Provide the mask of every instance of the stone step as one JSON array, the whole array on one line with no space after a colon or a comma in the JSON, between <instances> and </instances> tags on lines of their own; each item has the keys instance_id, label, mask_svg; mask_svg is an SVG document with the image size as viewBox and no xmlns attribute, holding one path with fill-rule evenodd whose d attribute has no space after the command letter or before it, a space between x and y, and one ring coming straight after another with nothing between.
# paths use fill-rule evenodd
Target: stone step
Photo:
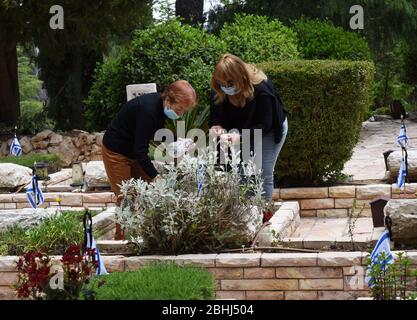
<instances>
[{"instance_id":1,"label":"stone step","mask_svg":"<svg viewBox=\"0 0 417 320\"><path fill-rule=\"evenodd\" d=\"M98 240L97 239L96 244L100 252L100 254L107 255L134 255L137 253L137 249L136 245L132 243L127 241L109 240Z\"/></svg>"}]
</instances>

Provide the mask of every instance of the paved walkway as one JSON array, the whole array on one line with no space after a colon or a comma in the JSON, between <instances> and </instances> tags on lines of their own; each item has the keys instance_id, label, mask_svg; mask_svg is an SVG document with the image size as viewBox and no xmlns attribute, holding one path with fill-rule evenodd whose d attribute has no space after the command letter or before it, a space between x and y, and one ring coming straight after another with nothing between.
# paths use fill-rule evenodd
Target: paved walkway
<instances>
[{"instance_id":1,"label":"paved walkway","mask_svg":"<svg viewBox=\"0 0 417 320\"><path fill-rule=\"evenodd\" d=\"M302 218L300 225L290 237L282 239L289 246L308 249L320 249L324 250L335 249L343 249L347 250L358 249L364 250L370 247L379 237L384 228L373 228L372 218L359 218L354 222L354 226L351 230L353 235L353 240L355 244L355 248L352 247L352 239L349 232L349 222L348 218Z\"/></svg>"},{"instance_id":2,"label":"paved walkway","mask_svg":"<svg viewBox=\"0 0 417 320\"><path fill-rule=\"evenodd\" d=\"M353 176L353 183L378 183L383 181L385 174L385 163L383 153L388 150L400 150L396 142L397 137L400 129L400 120L385 119L378 121L373 122L367 121L363 123L359 141L354 150L352 158L346 163L343 172L344 174ZM410 139L409 144L411 150L417 148L417 123L414 115L411 115L410 120L406 118L405 122L407 129L407 133Z\"/></svg>"}]
</instances>

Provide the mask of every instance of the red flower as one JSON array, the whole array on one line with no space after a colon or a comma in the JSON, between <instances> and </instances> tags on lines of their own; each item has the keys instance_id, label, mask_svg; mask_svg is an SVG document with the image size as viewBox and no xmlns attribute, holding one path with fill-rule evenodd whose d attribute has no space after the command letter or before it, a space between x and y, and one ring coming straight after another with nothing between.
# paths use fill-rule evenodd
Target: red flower
<instances>
[{"instance_id":1,"label":"red flower","mask_svg":"<svg viewBox=\"0 0 417 320\"><path fill-rule=\"evenodd\" d=\"M23 258L20 258L16 264L19 273L16 288L18 298L23 299L34 299L45 298L44 288L47 287L49 279L54 275L51 272L50 258L42 252L29 252L24 253ZM71 245L66 251L62 257L61 261L63 265L65 283L65 287L72 288L82 288L83 283L93 274L98 265L95 256L95 249L88 249L83 253L81 246L75 245ZM80 293L79 290L67 290L67 299L77 299Z\"/></svg>"},{"instance_id":2,"label":"red flower","mask_svg":"<svg viewBox=\"0 0 417 320\"><path fill-rule=\"evenodd\" d=\"M19 299L23 299L28 298L30 294L30 290L28 284L24 283L19 287L17 289L17 296Z\"/></svg>"},{"instance_id":3,"label":"red flower","mask_svg":"<svg viewBox=\"0 0 417 320\"><path fill-rule=\"evenodd\" d=\"M73 245L69 247L64 254L61 260L64 264L74 264L79 263L81 262L83 258L81 250L81 247L77 245Z\"/></svg>"}]
</instances>

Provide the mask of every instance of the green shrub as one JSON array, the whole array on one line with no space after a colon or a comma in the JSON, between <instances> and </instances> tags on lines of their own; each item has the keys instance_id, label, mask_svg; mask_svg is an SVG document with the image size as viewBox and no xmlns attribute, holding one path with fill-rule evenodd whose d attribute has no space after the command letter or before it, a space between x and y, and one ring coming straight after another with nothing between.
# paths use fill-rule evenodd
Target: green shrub
<instances>
[{"instance_id":1,"label":"green shrub","mask_svg":"<svg viewBox=\"0 0 417 320\"><path fill-rule=\"evenodd\" d=\"M296 34L289 28L285 26L278 20L272 20L264 16L260 16L237 14L233 23L226 23L220 33L220 38L227 43L229 52L234 54L240 57L247 62L256 63L266 61L291 60L299 57Z\"/></svg>"},{"instance_id":2,"label":"green shrub","mask_svg":"<svg viewBox=\"0 0 417 320\"><path fill-rule=\"evenodd\" d=\"M138 271L118 273L113 273L105 277L105 284L96 289L98 300L208 300L214 298L215 282L213 275L204 269L191 266L180 266L172 263L166 264L158 264L141 268ZM96 278L97 282L101 278Z\"/></svg>"},{"instance_id":3,"label":"green shrub","mask_svg":"<svg viewBox=\"0 0 417 320\"><path fill-rule=\"evenodd\" d=\"M373 111L373 115L390 115L391 113L390 109L386 107L380 107L382 108L377 108L377 109Z\"/></svg>"},{"instance_id":4,"label":"green shrub","mask_svg":"<svg viewBox=\"0 0 417 320\"><path fill-rule=\"evenodd\" d=\"M209 148L200 151L198 158L186 153L178 165L171 163L165 166L164 178L150 184L142 180L132 180L122 182L121 190L122 198L121 205L116 209L115 220L125 228L127 236L136 244L141 253L150 254L163 254L210 253L228 249L235 249L250 246L262 222L259 212L267 206L262 196L262 182L260 174L253 163L245 162L239 162L239 158L236 153L224 154L224 166L231 170L221 170L216 164L216 153ZM201 172L200 163L204 163L204 185L200 193L198 189L200 178L196 172ZM245 176L242 180L241 172L245 172Z\"/></svg>"},{"instance_id":5,"label":"green shrub","mask_svg":"<svg viewBox=\"0 0 417 320\"><path fill-rule=\"evenodd\" d=\"M10 227L6 230L0 231L0 249L1 247L0 255L21 255L25 250L25 230L19 226L15 225L15 226Z\"/></svg>"},{"instance_id":6,"label":"green shrub","mask_svg":"<svg viewBox=\"0 0 417 320\"><path fill-rule=\"evenodd\" d=\"M371 56L367 41L357 33L347 31L340 27L335 26L330 22L325 22L317 20L299 19L293 25L293 30L297 33L299 41L299 50L305 59L324 59L347 60L371 60Z\"/></svg>"},{"instance_id":7,"label":"green shrub","mask_svg":"<svg viewBox=\"0 0 417 320\"><path fill-rule=\"evenodd\" d=\"M124 50L118 58L111 58L96 69L95 80L85 104L86 108L85 114L87 127L91 130L104 130L126 101L126 85L136 83L145 83L156 82L159 93L163 91L166 85L178 79L184 79L188 81L195 87L201 105L192 112L199 114L208 108L210 91L209 85L212 69L221 54L226 51L226 45L214 36L201 29L182 24L176 20L166 22L152 26L147 29L136 31L133 40L128 49Z\"/></svg>"},{"instance_id":8,"label":"green shrub","mask_svg":"<svg viewBox=\"0 0 417 320\"><path fill-rule=\"evenodd\" d=\"M21 101L20 106L21 114L18 120L17 126L19 133L24 134L35 134L41 131L48 129L54 129L55 125L54 121L47 117L46 112L42 103L38 101ZM12 130L8 131L12 133Z\"/></svg>"},{"instance_id":9,"label":"green shrub","mask_svg":"<svg viewBox=\"0 0 417 320\"><path fill-rule=\"evenodd\" d=\"M53 121L46 116L43 103L39 99L39 94L43 83L37 77L35 71L34 59L28 55L22 47L17 47L18 61L19 88L20 100L20 109L21 113L17 124L20 133L27 134L34 134L45 129L52 129L55 125ZM11 127L7 132L13 132Z\"/></svg>"},{"instance_id":10,"label":"green shrub","mask_svg":"<svg viewBox=\"0 0 417 320\"><path fill-rule=\"evenodd\" d=\"M57 154L38 154L32 153L34 154L30 154L22 155L17 157L13 156L0 157L0 163L12 163L24 166L31 168L33 167L34 162L41 163L48 163L49 167L48 169L48 173L59 171L61 159Z\"/></svg>"},{"instance_id":11,"label":"green shrub","mask_svg":"<svg viewBox=\"0 0 417 320\"><path fill-rule=\"evenodd\" d=\"M371 62L325 61L297 61L264 63L259 65L277 87L281 98L288 111L289 130L286 142L279 158L275 176L285 185L307 185L316 184L327 180L331 181L339 176L345 162L350 159L354 147L357 142L362 122L371 102L373 84L374 66Z\"/></svg>"},{"instance_id":12,"label":"green shrub","mask_svg":"<svg viewBox=\"0 0 417 320\"><path fill-rule=\"evenodd\" d=\"M408 103L407 101L403 101L405 110L408 112L413 112L417 111L417 104L415 103Z\"/></svg>"},{"instance_id":13,"label":"green shrub","mask_svg":"<svg viewBox=\"0 0 417 320\"><path fill-rule=\"evenodd\" d=\"M83 244L84 234L82 220L84 212L80 211L64 211L59 215L53 215L43 219L39 225L30 227L26 229L16 225L0 232L0 242L1 254L6 255L21 255L27 250L37 251L42 250L46 253L52 255L62 255L69 245Z\"/></svg>"}]
</instances>

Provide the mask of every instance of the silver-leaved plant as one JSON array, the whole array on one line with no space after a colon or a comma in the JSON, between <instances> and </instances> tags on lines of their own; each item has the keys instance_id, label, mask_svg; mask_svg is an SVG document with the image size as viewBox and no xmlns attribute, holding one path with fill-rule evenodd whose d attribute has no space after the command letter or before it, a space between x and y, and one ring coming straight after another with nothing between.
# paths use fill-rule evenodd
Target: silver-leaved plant
<instances>
[{"instance_id":1,"label":"silver-leaved plant","mask_svg":"<svg viewBox=\"0 0 417 320\"><path fill-rule=\"evenodd\" d=\"M123 182L121 186L122 199L121 204L116 211L116 219L125 229L131 240L137 243L143 253L171 254L217 252L232 248L240 248L244 245L249 245L262 221L261 211L266 205L262 195L263 190L261 175L252 161L242 162L238 153L232 148L223 165L218 165L218 152L208 148L195 157L186 154L178 165L170 164L165 165L165 172L161 178L152 183L133 179Z\"/></svg>"}]
</instances>

